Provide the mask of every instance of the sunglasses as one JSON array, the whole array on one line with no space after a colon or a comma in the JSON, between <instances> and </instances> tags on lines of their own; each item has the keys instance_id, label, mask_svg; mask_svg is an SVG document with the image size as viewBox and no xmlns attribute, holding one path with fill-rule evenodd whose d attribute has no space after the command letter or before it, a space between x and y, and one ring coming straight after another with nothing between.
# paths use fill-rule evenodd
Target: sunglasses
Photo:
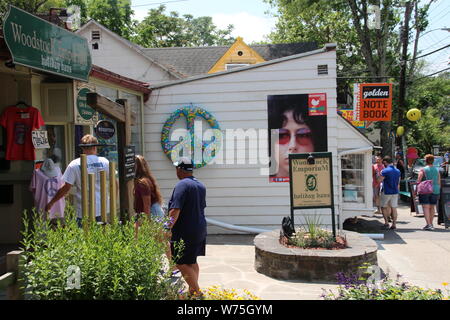
<instances>
[{"instance_id":1,"label":"sunglasses","mask_svg":"<svg viewBox=\"0 0 450 320\"><path fill-rule=\"evenodd\" d=\"M295 134L296 142L297 144L302 145L306 145L311 143L312 134L311 130L310 130L306 128L300 128ZM279 129L279 139L278 143L282 145L288 144L289 143L291 139L291 135L289 131L289 130L280 128L282 129Z\"/></svg>"}]
</instances>

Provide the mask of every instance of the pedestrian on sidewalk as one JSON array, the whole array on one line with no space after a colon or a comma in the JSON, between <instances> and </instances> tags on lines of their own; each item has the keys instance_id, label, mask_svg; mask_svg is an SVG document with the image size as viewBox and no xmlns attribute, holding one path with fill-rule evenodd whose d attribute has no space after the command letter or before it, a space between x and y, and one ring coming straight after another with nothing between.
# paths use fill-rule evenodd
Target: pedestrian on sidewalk
<instances>
[{"instance_id":1,"label":"pedestrian on sidewalk","mask_svg":"<svg viewBox=\"0 0 450 320\"><path fill-rule=\"evenodd\" d=\"M433 192L430 194L419 194L419 203L423 206L426 225L423 229L429 231L434 230L433 221L435 213L435 209L440 193L440 174L438 168L433 166L434 160L434 156L430 154L425 155L425 160L426 166L419 173L417 183L427 180L433 180Z\"/></svg>"},{"instance_id":2,"label":"pedestrian on sidewalk","mask_svg":"<svg viewBox=\"0 0 450 320\"><path fill-rule=\"evenodd\" d=\"M374 213L378 214L377 213L381 214L382 212L380 204L380 195L381 181L378 180L378 178L381 174L382 170L386 167L382 164L382 159L380 156L376 156L375 159L375 164L372 165L373 191L373 198L374 202L377 207L377 212Z\"/></svg>"},{"instance_id":3,"label":"pedestrian on sidewalk","mask_svg":"<svg viewBox=\"0 0 450 320\"><path fill-rule=\"evenodd\" d=\"M382 208L383 215L385 223L383 227L386 229L389 229L389 216L393 217L392 218L392 224L390 227L391 231L396 229L397 216L397 212L399 192L399 187L401 172L393 165L393 161L390 156L385 156L383 160L388 166L382 170L381 175L378 179L382 184L381 192L380 197L380 204Z\"/></svg>"},{"instance_id":4,"label":"pedestrian on sidewalk","mask_svg":"<svg viewBox=\"0 0 450 320\"><path fill-rule=\"evenodd\" d=\"M207 230L204 209L206 206L206 186L193 176L193 164L189 158L183 157L174 163L177 176L180 181L176 184L169 202L169 217L173 220L169 226L172 232L171 239L171 244L172 256L176 265L189 287L189 293L192 295L201 295L200 287L198 283L199 275L199 266L197 262L197 256L205 256ZM177 248L176 244L182 240L184 244L182 251Z\"/></svg>"},{"instance_id":5,"label":"pedestrian on sidewalk","mask_svg":"<svg viewBox=\"0 0 450 320\"><path fill-rule=\"evenodd\" d=\"M142 155L135 155L135 167L134 190L134 209L137 215L143 213L147 215L149 219L158 217L162 218L164 215L161 205L163 200L159 187L145 159Z\"/></svg>"},{"instance_id":6,"label":"pedestrian on sidewalk","mask_svg":"<svg viewBox=\"0 0 450 320\"><path fill-rule=\"evenodd\" d=\"M62 179L65 183L56 193L52 200L48 202L45 208L45 211L49 212L55 203L68 194L72 186L76 186L76 191L74 194L75 204L75 208L77 215L77 222L80 229L82 225L81 191L81 161L79 157L69 163L62 177ZM88 174L94 173L96 178L95 189L95 202L98 204L100 203L100 171L105 171L107 176L109 172L109 162L106 158L97 156L97 148L99 145L97 138L89 134L87 134L81 138L80 145L83 153L87 155L87 170ZM101 210L100 205L96 206L95 218L97 222L101 222Z\"/></svg>"}]
</instances>

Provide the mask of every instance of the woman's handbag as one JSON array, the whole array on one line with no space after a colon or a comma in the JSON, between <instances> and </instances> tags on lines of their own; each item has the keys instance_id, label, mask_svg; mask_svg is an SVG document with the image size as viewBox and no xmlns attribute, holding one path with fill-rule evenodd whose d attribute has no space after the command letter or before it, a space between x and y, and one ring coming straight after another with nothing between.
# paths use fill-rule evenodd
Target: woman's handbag
<instances>
[{"instance_id":1,"label":"woman's handbag","mask_svg":"<svg viewBox=\"0 0 450 320\"><path fill-rule=\"evenodd\" d=\"M417 192L419 195L428 194L432 194L433 192L433 181L431 180L423 180L425 181L421 181L417 186ZM423 172L423 177L427 178L426 177L426 175L424 171Z\"/></svg>"}]
</instances>

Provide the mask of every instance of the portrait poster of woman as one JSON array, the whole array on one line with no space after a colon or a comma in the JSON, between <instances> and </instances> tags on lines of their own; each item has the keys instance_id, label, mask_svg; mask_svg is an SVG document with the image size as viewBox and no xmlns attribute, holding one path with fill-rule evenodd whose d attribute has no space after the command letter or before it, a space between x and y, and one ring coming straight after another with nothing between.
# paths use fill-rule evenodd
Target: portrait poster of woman
<instances>
[{"instance_id":1,"label":"portrait poster of woman","mask_svg":"<svg viewBox=\"0 0 450 320\"><path fill-rule=\"evenodd\" d=\"M289 182L289 154L294 153L327 152L327 114L326 93L317 94L313 93L311 94L273 95L268 95L268 117L269 139L270 173L269 182Z\"/></svg>"}]
</instances>

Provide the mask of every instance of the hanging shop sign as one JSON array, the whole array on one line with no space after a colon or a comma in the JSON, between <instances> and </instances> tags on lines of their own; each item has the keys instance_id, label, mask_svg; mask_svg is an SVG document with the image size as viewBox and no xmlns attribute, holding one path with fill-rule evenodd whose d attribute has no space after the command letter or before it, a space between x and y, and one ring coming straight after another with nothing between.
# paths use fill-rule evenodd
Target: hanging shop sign
<instances>
[{"instance_id":1,"label":"hanging shop sign","mask_svg":"<svg viewBox=\"0 0 450 320\"><path fill-rule=\"evenodd\" d=\"M79 88L76 92L77 92L75 104L75 124L80 125L96 125L98 121L98 113L92 108L87 104L87 94L92 92L90 88L84 87L79 87Z\"/></svg>"},{"instance_id":2,"label":"hanging shop sign","mask_svg":"<svg viewBox=\"0 0 450 320\"><path fill-rule=\"evenodd\" d=\"M110 121L106 120L102 120L97 123L97 124L95 128L96 134L99 137L106 140L113 138L116 132L114 124Z\"/></svg>"},{"instance_id":3,"label":"hanging shop sign","mask_svg":"<svg viewBox=\"0 0 450 320\"><path fill-rule=\"evenodd\" d=\"M92 62L89 49L88 44L86 39L74 33L59 27L49 22L35 16L23 10L10 5L4 20L3 30L5 41L11 53L12 57L14 63L43 71L60 75L69 78L87 81L91 70Z\"/></svg>"},{"instance_id":4,"label":"hanging shop sign","mask_svg":"<svg viewBox=\"0 0 450 320\"><path fill-rule=\"evenodd\" d=\"M360 84L360 106L359 119L357 120L364 121L391 121L392 107L392 84L388 83L367 83L363 84Z\"/></svg>"},{"instance_id":5,"label":"hanging shop sign","mask_svg":"<svg viewBox=\"0 0 450 320\"><path fill-rule=\"evenodd\" d=\"M365 122L363 121L355 121L353 120L354 116L354 110L350 109L341 109L339 110L344 118L352 123L352 125L356 127L357 128L365 128Z\"/></svg>"}]
</instances>

